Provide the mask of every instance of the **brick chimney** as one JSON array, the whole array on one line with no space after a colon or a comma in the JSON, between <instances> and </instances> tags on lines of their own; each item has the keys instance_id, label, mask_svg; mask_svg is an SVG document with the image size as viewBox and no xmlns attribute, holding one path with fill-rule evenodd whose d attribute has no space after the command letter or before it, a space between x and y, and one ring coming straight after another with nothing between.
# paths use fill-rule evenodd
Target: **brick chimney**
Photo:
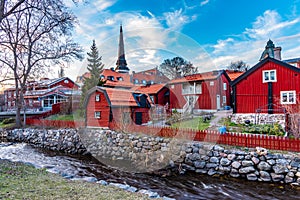
<instances>
[{"instance_id":1,"label":"brick chimney","mask_svg":"<svg viewBox=\"0 0 300 200\"><path fill-rule=\"evenodd\" d=\"M278 60L281 60L281 52L282 48L280 47L275 47L274 50L274 58Z\"/></svg>"}]
</instances>

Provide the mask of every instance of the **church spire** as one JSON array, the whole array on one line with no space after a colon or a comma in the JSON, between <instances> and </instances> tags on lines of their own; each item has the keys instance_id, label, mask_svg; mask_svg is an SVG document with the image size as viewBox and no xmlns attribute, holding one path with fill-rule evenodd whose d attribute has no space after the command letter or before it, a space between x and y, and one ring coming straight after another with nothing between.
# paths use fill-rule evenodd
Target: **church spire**
<instances>
[{"instance_id":1,"label":"church spire","mask_svg":"<svg viewBox=\"0 0 300 200\"><path fill-rule=\"evenodd\" d=\"M125 57L124 43L123 36L122 24L121 23L120 28L119 42L118 53L118 59L116 63L117 66L115 70L120 73L129 73L129 68L127 67L127 63Z\"/></svg>"}]
</instances>

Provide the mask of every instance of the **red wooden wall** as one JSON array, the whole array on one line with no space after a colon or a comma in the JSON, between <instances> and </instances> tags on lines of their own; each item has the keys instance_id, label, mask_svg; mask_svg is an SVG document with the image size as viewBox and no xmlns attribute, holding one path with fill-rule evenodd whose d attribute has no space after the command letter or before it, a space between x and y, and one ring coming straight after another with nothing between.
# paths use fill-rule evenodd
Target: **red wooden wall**
<instances>
[{"instance_id":1,"label":"red wooden wall","mask_svg":"<svg viewBox=\"0 0 300 200\"><path fill-rule=\"evenodd\" d=\"M263 79L262 70L276 70L277 78L277 82L272 82L273 92L273 104L277 105L280 107L289 107L286 105L280 105L280 91L285 91L296 90L297 99L299 97L300 87L300 74L286 67L280 65L271 61L266 63L260 67L251 74L236 84L236 113L255 113L258 108L266 106L268 103L268 83L263 83Z\"/></svg>"},{"instance_id":2,"label":"red wooden wall","mask_svg":"<svg viewBox=\"0 0 300 200\"><path fill-rule=\"evenodd\" d=\"M108 127L109 125L110 108L108 103L105 97L104 93L97 91L90 96L86 110L86 114L87 126L96 127ZM96 111L100 111L101 113L101 118L99 119L95 118L95 113ZM97 102L95 100L96 95L100 95L100 100L101 101Z\"/></svg>"},{"instance_id":3,"label":"red wooden wall","mask_svg":"<svg viewBox=\"0 0 300 200\"><path fill-rule=\"evenodd\" d=\"M224 74L222 74L218 79L202 81L202 94L200 94L195 106L195 109L201 109L216 110L217 108L217 95L220 95L220 105L221 107L230 105L230 87L228 79L226 78ZM184 83L177 83L179 84L174 84L174 88L173 89L170 85L170 108L182 109L186 102L182 94L182 84ZM226 96L226 102L224 105L223 102L223 96ZM226 90L223 89L223 83L226 83ZM210 81L214 83L212 87L210 84ZM193 85L193 82L189 83Z\"/></svg>"}]
</instances>

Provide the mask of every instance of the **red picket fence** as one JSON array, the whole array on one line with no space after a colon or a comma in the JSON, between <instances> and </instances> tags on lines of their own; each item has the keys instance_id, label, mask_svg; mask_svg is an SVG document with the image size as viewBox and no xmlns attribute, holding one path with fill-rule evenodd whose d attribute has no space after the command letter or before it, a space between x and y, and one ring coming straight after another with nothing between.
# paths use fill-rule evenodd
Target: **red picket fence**
<instances>
[{"instance_id":1,"label":"red picket fence","mask_svg":"<svg viewBox=\"0 0 300 200\"><path fill-rule=\"evenodd\" d=\"M35 126L48 127L65 128L73 128L82 127L84 126L84 122L82 121L75 121L71 120L69 121L53 120L37 119L27 118L26 120L26 124L29 125Z\"/></svg>"},{"instance_id":2,"label":"red picket fence","mask_svg":"<svg viewBox=\"0 0 300 200\"><path fill-rule=\"evenodd\" d=\"M217 131L198 130L186 129L176 129L168 127L143 126L135 125L131 125L120 127L112 123L109 128L113 130L126 132L129 133L140 133L154 136L174 138L214 143L235 146L247 147L252 148L257 146L267 148L267 149L289 151L300 152L300 139L296 139L276 136L261 135L257 134L253 134L231 133L221 134ZM26 124L29 125L49 127L64 128L75 128L84 126L84 121L64 121L56 120L34 119L28 119L26 120Z\"/></svg>"},{"instance_id":3,"label":"red picket fence","mask_svg":"<svg viewBox=\"0 0 300 200\"><path fill-rule=\"evenodd\" d=\"M264 135L256 134L234 133L229 132L225 134L221 134L217 131L198 130L186 129L176 129L168 127L162 127L130 125L131 126L123 127L122 131L126 132L135 133L149 134L154 136L167 137L197 141L207 142L226 145L235 146L247 147L251 148L258 147L263 147L268 149L277 150L289 151L300 152L300 139L289 138L285 137ZM111 129L116 130L121 130L116 126L112 126Z\"/></svg>"}]
</instances>

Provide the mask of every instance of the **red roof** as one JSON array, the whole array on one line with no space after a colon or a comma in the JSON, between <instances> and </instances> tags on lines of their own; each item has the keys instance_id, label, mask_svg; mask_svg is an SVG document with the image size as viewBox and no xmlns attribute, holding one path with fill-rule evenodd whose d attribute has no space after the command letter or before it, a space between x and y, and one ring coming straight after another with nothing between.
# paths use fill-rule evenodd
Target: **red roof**
<instances>
[{"instance_id":1,"label":"red roof","mask_svg":"<svg viewBox=\"0 0 300 200\"><path fill-rule=\"evenodd\" d=\"M188 75L184 77L176 79L170 81L169 84L181 83L195 81L200 81L209 80L218 79L216 78L220 75L221 71L210 71L212 72L208 72L200 73L196 74Z\"/></svg>"},{"instance_id":2,"label":"red roof","mask_svg":"<svg viewBox=\"0 0 300 200\"><path fill-rule=\"evenodd\" d=\"M138 91L142 93L151 94L157 94L164 86L165 88L165 84L152 84L154 85L141 86L137 86L132 88L132 90Z\"/></svg>"},{"instance_id":3,"label":"red roof","mask_svg":"<svg viewBox=\"0 0 300 200\"><path fill-rule=\"evenodd\" d=\"M105 90L108 96L112 106L138 106L137 102L136 101L133 96L133 91L123 89L109 88L104 88L102 87L101 89Z\"/></svg>"},{"instance_id":4,"label":"red roof","mask_svg":"<svg viewBox=\"0 0 300 200\"><path fill-rule=\"evenodd\" d=\"M104 69L100 76L104 76L104 80L106 80L105 86L118 87L131 87L135 85L130 81L130 75L126 73L119 73L110 69ZM108 78L109 77L113 77L113 80Z\"/></svg>"},{"instance_id":5,"label":"red roof","mask_svg":"<svg viewBox=\"0 0 300 200\"><path fill-rule=\"evenodd\" d=\"M237 78L241 75L245 73L243 72L230 70L226 70L226 72L231 81L235 80Z\"/></svg>"}]
</instances>

